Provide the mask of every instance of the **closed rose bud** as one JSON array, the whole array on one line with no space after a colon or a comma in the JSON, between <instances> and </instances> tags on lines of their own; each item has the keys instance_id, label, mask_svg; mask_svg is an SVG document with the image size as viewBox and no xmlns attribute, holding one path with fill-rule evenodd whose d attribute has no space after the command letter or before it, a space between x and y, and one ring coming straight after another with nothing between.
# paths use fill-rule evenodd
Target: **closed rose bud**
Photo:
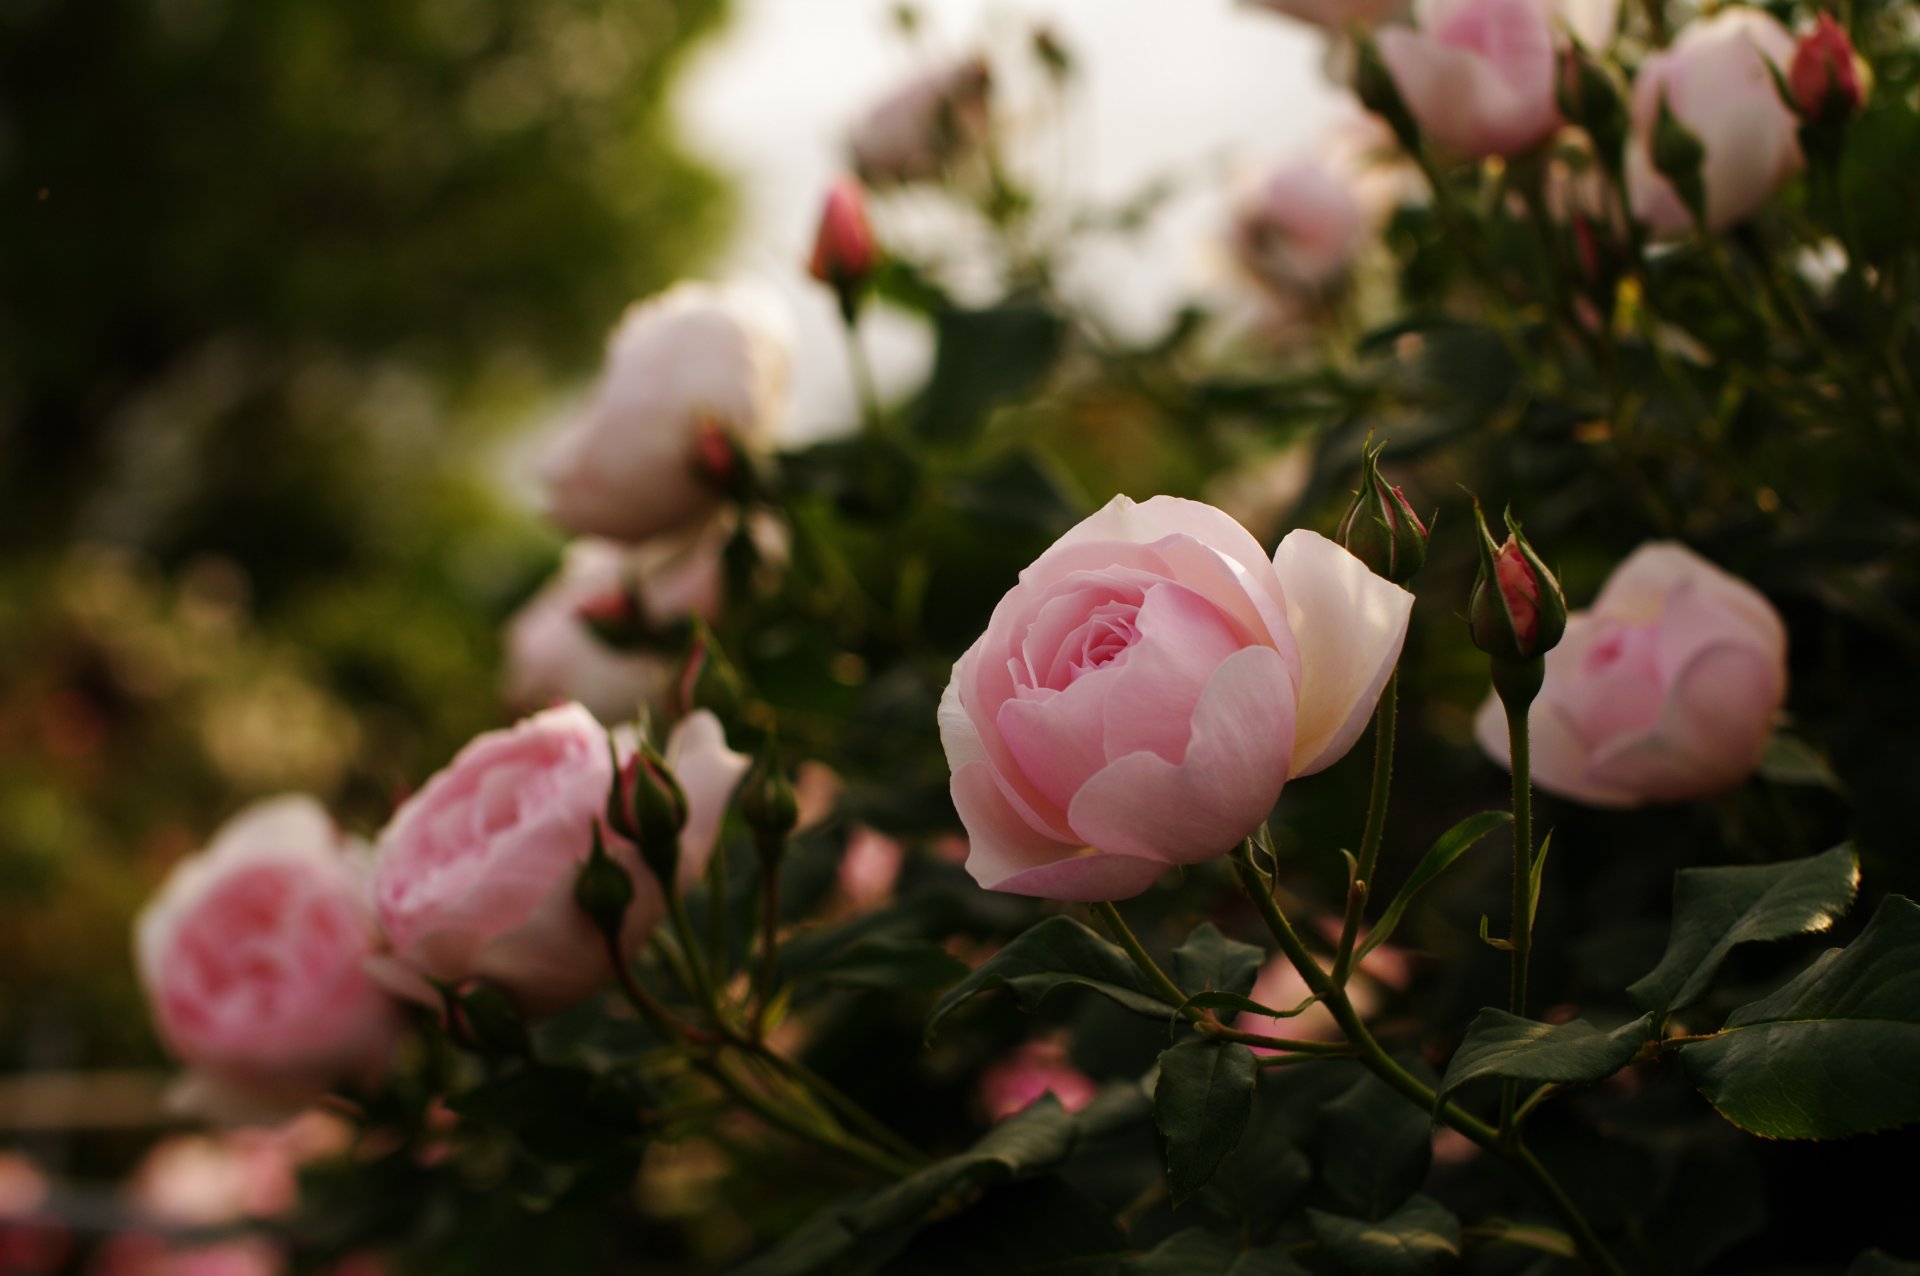
<instances>
[{"instance_id":1,"label":"closed rose bud","mask_svg":"<svg viewBox=\"0 0 1920 1276\"><path fill-rule=\"evenodd\" d=\"M1557 644L1566 626L1565 600L1558 582L1533 549L1509 514L1507 521L1509 536L1496 546L1476 502L1475 516L1481 551L1481 569L1468 605L1470 630L1475 646L1492 656L1496 664L1531 662Z\"/></svg>"},{"instance_id":2,"label":"closed rose bud","mask_svg":"<svg viewBox=\"0 0 1920 1276\"><path fill-rule=\"evenodd\" d=\"M250 805L221 828L205 851L180 863L138 917L135 930L136 961L158 1032L170 1051L193 1071L187 1092L197 1106L216 1115L240 1117L298 1107L338 1083L366 1080L385 1070L401 1026L394 1004L362 969L378 938L365 903L365 863L316 802L307 797L283 797Z\"/></svg>"},{"instance_id":3,"label":"closed rose bud","mask_svg":"<svg viewBox=\"0 0 1920 1276\"><path fill-rule=\"evenodd\" d=\"M851 323L857 312L860 297L879 264L879 250L865 211L865 190L855 178L841 177L829 188L817 231L809 272L813 278L832 287L838 295L845 318Z\"/></svg>"},{"instance_id":4,"label":"closed rose bud","mask_svg":"<svg viewBox=\"0 0 1920 1276\"><path fill-rule=\"evenodd\" d=\"M1338 528L1334 538L1378 575L1398 584L1406 584L1424 565L1429 531L1405 497L1400 488L1387 483L1377 464L1385 445L1368 445L1364 448L1362 482Z\"/></svg>"},{"instance_id":5,"label":"closed rose bud","mask_svg":"<svg viewBox=\"0 0 1920 1276\"><path fill-rule=\"evenodd\" d=\"M1424 137L1449 151L1470 158L1523 153L1544 141L1560 124L1555 87L1554 33L1547 9L1537 0L1438 0L1422 13L1419 28L1385 28L1377 34L1380 57L1391 74L1399 97Z\"/></svg>"},{"instance_id":6,"label":"closed rose bud","mask_svg":"<svg viewBox=\"0 0 1920 1276\"><path fill-rule=\"evenodd\" d=\"M867 182L876 186L934 179L981 145L990 129L989 101L991 78L985 62L976 57L931 70L902 85L874 106L853 132L850 142L854 170Z\"/></svg>"},{"instance_id":7,"label":"closed rose bud","mask_svg":"<svg viewBox=\"0 0 1920 1276\"><path fill-rule=\"evenodd\" d=\"M1782 100L1775 76L1786 69L1794 54L1793 38L1779 22L1761 10L1735 6L1688 24L1670 47L1648 57L1635 77L1631 101L1631 134L1626 154L1626 173L1632 214L1659 235L1683 235L1702 223L1707 230L1721 230L1751 218L1802 165L1797 118ZM1697 170L1698 191L1682 189Z\"/></svg>"},{"instance_id":8,"label":"closed rose bud","mask_svg":"<svg viewBox=\"0 0 1920 1276\"><path fill-rule=\"evenodd\" d=\"M1588 805L1614 807L1689 800L1725 791L1741 783L1756 767L1787 686L1785 626L1761 593L1677 544L1644 545L1616 568L1590 609L1569 616L1564 641L1546 656L1544 681L1530 711L1531 779L1539 788ZM1490 697L1477 719L1477 737L1488 754L1504 766L1509 762L1506 720L1497 699Z\"/></svg>"},{"instance_id":9,"label":"closed rose bud","mask_svg":"<svg viewBox=\"0 0 1920 1276\"><path fill-rule=\"evenodd\" d=\"M1822 12L1814 29L1799 39L1786 77L1796 109L1805 120L1816 125L1842 123L1860 110L1865 100L1865 79L1863 66L1844 28L1830 14Z\"/></svg>"},{"instance_id":10,"label":"closed rose bud","mask_svg":"<svg viewBox=\"0 0 1920 1276\"><path fill-rule=\"evenodd\" d=\"M745 288L683 283L629 310L610 339L605 367L586 412L551 444L540 463L550 518L570 531L633 542L697 523L736 490L745 473L739 450L754 451L774 442L787 390L790 356L784 321L764 296Z\"/></svg>"},{"instance_id":11,"label":"closed rose bud","mask_svg":"<svg viewBox=\"0 0 1920 1276\"><path fill-rule=\"evenodd\" d=\"M968 871L988 889L1062 900L1112 900L1137 895L1169 868L1223 857L1267 817L1287 780L1320 771L1344 755L1364 729L1403 643L1413 596L1375 575L1341 546L1308 530L1290 533L1270 560L1246 529L1212 506L1163 496L1140 504L1119 496L1071 530L1029 567L995 608L984 633L957 662L937 713L956 807L969 835Z\"/></svg>"}]
</instances>

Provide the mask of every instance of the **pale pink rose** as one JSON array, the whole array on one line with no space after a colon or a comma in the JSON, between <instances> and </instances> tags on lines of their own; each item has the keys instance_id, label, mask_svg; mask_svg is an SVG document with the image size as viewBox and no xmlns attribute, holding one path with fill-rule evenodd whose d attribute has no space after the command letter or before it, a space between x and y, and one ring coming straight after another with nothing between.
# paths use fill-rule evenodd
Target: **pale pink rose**
<instances>
[{"instance_id":1,"label":"pale pink rose","mask_svg":"<svg viewBox=\"0 0 1920 1276\"><path fill-rule=\"evenodd\" d=\"M786 324L770 297L750 288L686 282L630 308L610 338L605 367L586 412L552 442L541 463L549 517L570 531L634 542L696 522L720 503L733 448L760 449L774 442L786 396L791 356Z\"/></svg>"},{"instance_id":2,"label":"pale pink rose","mask_svg":"<svg viewBox=\"0 0 1920 1276\"><path fill-rule=\"evenodd\" d=\"M482 978L507 990L528 1013L548 1013L578 1001L608 981L613 973L602 939L574 902L574 880L591 851L593 828L602 824L615 771L609 736L583 706L568 703L477 738L397 811L379 837L373 897L393 954L374 968L395 989L431 1001L429 979L455 984ZM731 788L745 768L746 758L726 751L717 720L703 710L682 721L668 738L665 756L680 778L690 804L679 869L683 885L702 873ZM631 954L644 944L666 909L661 885L641 862L633 846L601 827L605 847L633 878L635 893L621 936L621 951Z\"/></svg>"},{"instance_id":3,"label":"pale pink rose","mask_svg":"<svg viewBox=\"0 0 1920 1276\"><path fill-rule=\"evenodd\" d=\"M1370 228L1352 183L1341 173L1315 158L1302 158L1278 167L1234 205L1230 243L1236 259L1257 282L1281 295L1320 294L1340 281L1369 237Z\"/></svg>"},{"instance_id":4,"label":"pale pink rose","mask_svg":"<svg viewBox=\"0 0 1920 1276\"><path fill-rule=\"evenodd\" d=\"M217 1135L181 1135L161 1141L147 1152L127 1184L134 1203L149 1220L177 1227L211 1227L247 1219L268 1219L290 1211L297 1198L297 1170L288 1146L268 1130L248 1127Z\"/></svg>"},{"instance_id":5,"label":"pale pink rose","mask_svg":"<svg viewBox=\"0 0 1920 1276\"><path fill-rule=\"evenodd\" d=\"M658 706L672 676L671 663L655 652L619 650L597 635L587 618L628 616L630 620L660 629L695 616L711 620L719 611L724 591L723 553L733 521L715 518L689 533L657 537L635 547L597 538L582 538L568 544L560 570L509 622L505 633L506 699L515 710L529 712L560 701L578 700L604 723L633 719L642 705ZM639 615L630 615L637 600Z\"/></svg>"},{"instance_id":6,"label":"pale pink rose","mask_svg":"<svg viewBox=\"0 0 1920 1276\"><path fill-rule=\"evenodd\" d=\"M1363 957L1349 980L1346 991L1357 1013L1364 1019L1377 1012L1389 990L1404 990L1412 974L1406 954L1385 942ZM1298 1040L1333 1041L1344 1036L1331 1011L1322 1002L1315 1002L1305 1010L1285 1018L1242 1012L1233 1025L1240 1031ZM1285 956L1275 955L1264 964L1249 995L1256 1002L1276 1010L1293 1011L1313 994L1295 966ZM1338 936L1337 924L1327 933L1330 942ZM1253 1047L1258 1054L1277 1053L1266 1047ZM1323 971L1331 971L1331 959L1320 961Z\"/></svg>"},{"instance_id":7,"label":"pale pink rose","mask_svg":"<svg viewBox=\"0 0 1920 1276\"><path fill-rule=\"evenodd\" d=\"M1591 805L1620 807L1693 799L1737 787L1757 766L1774 717L1787 692L1786 632L1780 617L1758 591L1675 543L1643 545L1614 571L1590 610L1570 614L1563 640L1546 655L1545 682L1530 711L1532 779L1539 788ZM1476 722L1478 739L1491 758L1506 766L1509 756L1505 719L1495 697L1489 697Z\"/></svg>"},{"instance_id":8,"label":"pale pink rose","mask_svg":"<svg viewBox=\"0 0 1920 1276\"><path fill-rule=\"evenodd\" d=\"M979 148L991 128L989 101L991 78L984 62L976 56L924 72L895 89L873 106L851 133L850 146L854 170L869 184L886 185L939 178L948 166Z\"/></svg>"},{"instance_id":9,"label":"pale pink rose","mask_svg":"<svg viewBox=\"0 0 1920 1276\"><path fill-rule=\"evenodd\" d=\"M1065 1045L1055 1040L1037 1040L1026 1043L985 1069L979 1083L980 1101L989 1121L996 1123L1015 1115L1051 1092L1065 1111L1076 1112L1086 1107L1098 1094L1098 1083L1071 1064Z\"/></svg>"},{"instance_id":10,"label":"pale pink rose","mask_svg":"<svg viewBox=\"0 0 1920 1276\"><path fill-rule=\"evenodd\" d=\"M1678 124L1692 134L1704 149L1701 171L1707 229L1721 230L1751 218L1803 164L1796 117L1781 98L1773 71L1786 72L1796 52L1793 37L1775 18L1757 8L1731 7L1688 24L1670 47L1647 58L1635 79L1631 103L1632 132L1626 152L1626 176L1633 215L1660 235L1682 235L1694 228L1694 219L1671 184L1654 169L1651 146L1663 99Z\"/></svg>"},{"instance_id":11,"label":"pale pink rose","mask_svg":"<svg viewBox=\"0 0 1920 1276\"><path fill-rule=\"evenodd\" d=\"M401 1025L395 1006L362 969L377 940L367 907L364 855L345 840L316 801L302 795L257 802L226 823L205 851L180 863L136 920L136 960L157 1028L168 1049L196 1073L203 1106L272 1110L298 1106L339 1082L367 1080L385 1070Z\"/></svg>"},{"instance_id":12,"label":"pale pink rose","mask_svg":"<svg viewBox=\"0 0 1920 1276\"><path fill-rule=\"evenodd\" d=\"M134 1233L115 1236L97 1253L89 1269L90 1276L278 1276L286 1270L285 1256L266 1239L254 1237L200 1244L169 1241L157 1235Z\"/></svg>"},{"instance_id":13,"label":"pale pink rose","mask_svg":"<svg viewBox=\"0 0 1920 1276\"><path fill-rule=\"evenodd\" d=\"M1290 532L1270 561L1247 530L1213 506L1161 496L1141 504L1120 496L1055 542L996 606L986 631L956 663L938 712L953 800L970 837L969 872L986 888L1064 900L1109 900L1137 895L1170 867L1225 856L1268 816L1286 780L1323 769L1342 757L1362 731L1403 642L1412 595L1374 575L1336 543L1308 530Z\"/></svg>"},{"instance_id":14,"label":"pale pink rose","mask_svg":"<svg viewBox=\"0 0 1920 1276\"><path fill-rule=\"evenodd\" d=\"M1422 7L1418 28L1384 28L1378 35L1379 50L1406 106L1426 137L1445 149L1469 157L1519 154L1543 142L1560 124L1555 92L1555 36L1549 9L1538 0L1436 0Z\"/></svg>"},{"instance_id":15,"label":"pale pink rose","mask_svg":"<svg viewBox=\"0 0 1920 1276\"><path fill-rule=\"evenodd\" d=\"M836 879L839 897L849 910L856 913L870 912L889 902L905 859L905 850L899 842L871 828L859 826L852 831L839 862Z\"/></svg>"},{"instance_id":16,"label":"pale pink rose","mask_svg":"<svg viewBox=\"0 0 1920 1276\"><path fill-rule=\"evenodd\" d=\"M1335 31L1340 31L1352 23L1370 24L1404 8L1404 0L1246 0L1254 7L1262 8Z\"/></svg>"}]
</instances>

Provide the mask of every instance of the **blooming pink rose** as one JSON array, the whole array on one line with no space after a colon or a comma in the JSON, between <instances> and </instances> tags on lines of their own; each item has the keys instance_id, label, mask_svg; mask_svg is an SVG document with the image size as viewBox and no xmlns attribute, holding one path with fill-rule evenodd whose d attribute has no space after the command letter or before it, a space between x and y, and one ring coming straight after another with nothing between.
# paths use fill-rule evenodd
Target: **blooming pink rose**
<instances>
[{"instance_id":1,"label":"blooming pink rose","mask_svg":"<svg viewBox=\"0 0 1920 1276\"><path fill-rule=\"evenodd\" d=\"M1530 711L1532 779L1540 788L1593 806L1625 806L1692 799L1734 788L1754 770L1786 690L1786 630L1777 613L1759 592L1675 543L1644 544L1614 571L1590 610L1570 615L1563 641L1546 655L1544 684ZM1490 696L1476 720L1478 738L1490 757L1505 765L1509 759L1506 724L1497 699Z\"/></svg>"},{"instance_id":2,"label":"blooming pink rose","mask_svg":"<svg viewBox=\"0 0 1920 1276\"><path fill-rule=\"evenodd\" d=\"M1560 124L1555 91L1554 28L1549 9L1538 0L1435 0L1421 10L1419 28L1384 28L1378 35L1379 50L1406 106L1425 135L1447 149L1469 157L1518 154L1543 142Z\"/></svg>"},{"instance_id":3,"label":"blooming pink rose","mask_svg":"<svg viewBox=\"0 0 1920 1276\"><path fill-rule=\"evenodd\" d=\"M1137 895L1171 866L1224 856L1268 816L1287 778L1320 771L1341 757L1361 733L1402 645L1412 599L1333 542L1308 530L1289 533L1270 562L1246 529L1212 506L1163 496L1141 504L1120 496L1055 542L996 606L986 631L956 663L938 713L955 806L970 836L969 871L986 888L1065 900L1109 900Z\"/></svg>"},{"instance_id":4,"label":"blooming pink rose","mask_svg":"<svg viewBox=\"0 0 1920 1276\"><path fill-rule=\"evenodd\" d=\"M549 1013L581 999L613 976L599 933L575 904L573 890L579 867L590 855L594 826L603 822L615 765L607 734L583 706L568 703L477 738L397 811L378 839L373 898L394 956L375 967L394 988L430 1000L426 977L451 984L484 978L508 991L528 1013ZM665 757L685 788L690 811L682 841L681 886L704 870L726 801L748 761L726 749L717 720L703 710L681 721L669 738ZM661 886L630 844L601 830L607 851L632 877L636 891L620 938L622 951L630 954L643 945L666 909Z\"/></svg>"},{"instance_id":5,"label":"blooming pink rose","mask_svg":"<svg viewBox=\"0 0 1920 1276\"><path fill-rule=\"evenodd\" d=\"M604 723L631 719L642 705L658 705L673 675L668 661L652 652L618 650L596 635L588 620L629 611L637 598L641 614L629 618L659 629L694 616L711 619L719 610L724 589L722 555L733 521L717 518L688 534L657 537L635 547L597 538L582 538L568 544L559 573L509 620L504 636L506 700L515 709L528 713L558 701L578 700Z\"/></svg>"},{"instance_id":6,"label":"blooming pink rose","mask_svg":"<svg viewBox=\"0 0 1920 1276\"><path fill-rule=\"evenodd\" d=\"M268 1109L296 1106L344 1080L366 1080L385 1069L400 1026L395 1006L362 969L377 940L365 902L365 864L316 802L301 795L255 803L228 821L205 851L180 863L137 919L134 938L138 968L159 1033L171 1051L192 1068L201 1106Z\"/></svg>"},{"instance_id":7,"label":"blooming pink rose","mask_svg":"<svg viewBox=\"0 0 1920 1276\"><path fill-rule=\"evenodd\" d=\"M1022 1111L1047 1094L1052 1093L1065 1111L1076 1112L1086 1107L1098 1094L1098 1084L1071 1064L1065 1045L1053 1039L1028 1042L984 1070L979 1083L980 1100L989 1120L997 1123Z\"/></svg>"},{"instance_id":8,"label":"blooming pink rose","mask_svg":"<svg viewBox=\"0 0 1920 1276\"><path fill-rule=\"evenodd\" d=\"M1353 185L1342 173L1315 159L1300 159L1278 168L1235 205L1230 242L1237 261L1261 284L1281 294L1318 293L1338 282L1368 238L1371 229Z\"/></svg>"},{"instance_id":9,"label":"blooming pink rose","mask_svg":"<svg viewBox=\"0 0 1920 1276\"><path fill-rule=\"evenodd\" d=\"M975 56L921 74L894 90L874 106L851 133L850 144L853 166L860 177L874 186L936 179L952 163L981 146L990 129L989 99L991 78L986 64Z\"/></svg>"},{"instance_id":10,"label":"blooming pink rose","mask_svg":"<svg viewBox=\"0 0 1920 1276\"><path fill-rule=\"evenodd\" d=\"M551 444L541 463L550 517L570 531L635 542L697 521L719 503L722 485L714 471L732 464L731 446L758 448L773 442L786 395L791 354L785 324L766 296L750 289L686 282L629 309L609 340L606 366L586 412Z\"/></svg>"},{"instance_id":11,"label":"blooming pink rose","mask_svg":"<svg viewBox=\"0 0 1920 1276\"><path fill-rule=\"evenodd\" d=\"M1704 149L1701 171L1707 227L1717 231L1751 218L1802 165L1797 118L1781 98L1774 71L1786 72L1796 52L1792 36L1776 19L1761 10L1735 6L1688 24L1670 47L1647 58L1635 79L1631 103L1631 134L1625 159L1632 213L1660 235L1682 235L1693 229L1693 218L1672 185L1653 168L1652 143L1663 99L1677 123L1693 135Z\"/></svg>"},{"instance_id":12,"label":"blooming pink rose","mask_svg":"<svg viewBox=\"0 0 1920 1276\"><path fill-rule=\"evenodd\" d=\"M836 881L840 899L852 913L870 912L886 904L891 898L905 858L905 849L898 841L869 827L857 826L852 830L838 865Z\"/></svg>"}]
</instances>

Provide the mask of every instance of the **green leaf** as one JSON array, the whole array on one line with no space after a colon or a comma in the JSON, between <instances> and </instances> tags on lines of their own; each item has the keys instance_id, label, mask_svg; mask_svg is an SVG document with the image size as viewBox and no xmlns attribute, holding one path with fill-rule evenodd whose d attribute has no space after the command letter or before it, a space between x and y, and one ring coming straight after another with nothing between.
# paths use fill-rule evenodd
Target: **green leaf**
<instances>
[{"instance_id":1,"label":"green leaf","mask_svg":"<svg viewBox=\"0 0 1920 1276\"><path fill-rule=\"evenodd\" d=\"M1317 995L1311 996L1296 1006L1284 1009L1267 1006L1246 996L1229 992L1202 992L1189 997L1183 1004L1183 1009L1187 1007L1210 1010L1231 1010L1280 1019L1295 1017L1321 1000Z\"/></svg>"},{"instance_id":2,"label":"green leaf","mask_svg":"<svg viewBox=\"0 0 1920 1276\"><path fill-rule=\"evenodd\" d=\"M1898 1259L1879 1249L1862 1252L1847 1269L1846 1276L1920 1276L1920 1262Z\"/></svg>"},{"instance_id":3,"label":"green leaf","mask_svg":"<svg viewBox=\"0 0 1920 1276\"><path fill-rule=\"evenodd\" d=\"M1782 731L1776 731L1767 741L1758 771L1762 777L1776 784L1821 787L1837 792L1845 792L1845 787L1822 754L1806 741Z\"/></svg>"},{"instance_id":4,"label":"green leaf","mask_svg":"<svg viewBox=\"0 0 1920 1276\"><path fill-rule=\"evenodd\" d=\"M1121 949L1078 922L1061 914L1045 919L1017 937L951 989L935 1004L924 1029L929 1038L952 1009L979 992L1005 986L1024 1008L1032 1009L1061 987L1080 986L1097 991L1130 1011L1164 1020L1176 1008L1162 1000Z\"/></svg>"},{"instance_id":5,"label":"green leaf","mask_svg":"<svg viewBox=\"0 0 1920 1276\"><path fill-rule=\"evenodd\" d=\"M1627 989L1636 1005L1662 1015L1684 1008L1704 994L1729 951L1740 943L1779 940L1798 934L1825 930L1851 906L1858 884L1858 860L1851 845L1843 845L1813 857L1769 865L1682 869L1676 874L1672 928L1666 952L1654 970Z\"/></svg>"},{"instance_id":6,"label":"green leaf","mask_svg":"<svg viewBox=\"0 0 1920 1276\"><path fill-rule=\"evenodd\" d=\"M1128 1260L1122 1268L1122 1276L1195 1276L1198 1272L1211 1276L1306 1276L1306 1271L1291 1258L1284 1247L1277 1245L1260 1249L1242 1250L1236 1237L1193 1228L1175 1234L1148 1252Z\"/></svg>"},{"instance_id":7,"label":"green leaf","mask_svg":"<svg viewBox=\"0 0 1920 1276\"><path fill-rule=\"evenodd\" d=\"M1408 880L1394 896L1357 950L1356 960L1387 940L1400 924L1408 908L1419 893L1474 845L1494 830L1512 822L1508 811L1486 811L1466 818L1444 833L1425 854Z\"/></svg>"},{"instance_id":8,"label":"green leaf","mask_svg":"<svg viewBox=\"0 0 1920 1276\"><path fill-rule=\"evenodd\" d=\"M1564 1231L1538 1224L1518 1222L1502 1218L1489 1218L1471 1228L1473 1243L1477 1245L1509 1245L1576 1261L1580 1255L1572 1237Z\"/></svg>"},{"instance_id":9,"label":"green leaf","mask_svg":"<svg viewBox=\"0 0 1920 1276\"><path fill-rule=\"evenodd\" d=\"M1734 1011L1720 1034L1681 1047L1681 1058L1694 1085L1735 1125L1767 1137L1827 1139L1884 1129L1920 1120L1920 977L1920 906L1902 896L1889 896L1853 944L1824 953L1809 968L1770 995Z\"/></svg>"},{"instance_id":10,"label":"green leaf","mask_svg":"<svg viewBox=\"0 0 1920 1276\"><path fill-rule=\"evenodd\" d=\"M1438 1088L1437 1101L1443 1101L1462 1086L1482 1079L1507 1079L1544 1083L1577 1084L1598 1082L1630 1063L1654 1029L1651 1013L1608 1032L1580 1019L1555 1026L1518 1017L1494 1008L1485 1008L1478 1013L1449 1065Z\"/></svg>"},{"instance_id":11,"label":"green leaf","mask_svg":"<svg viewBox=\"0 0 1920 1276\"><path fill-rule=\"evenodd\" d=\"M1428 1117L1377 1078L1368 1073L1322 1109L1319 1123L1320 1174L1327 1187L1346 1205L1370 1220L1384 1218L1416 1192L1426 1177L1431 1163L1432 1131Z\"/></svg>"},{"instance_id":12,"label":"green leaf","mask_svg":"<svg viewBox=\"0 0 1920 1276\"><path fill-rule=\"evenodd\" d=\"M1543 840L1535 853L1529 873L1529 902L1528 919L1529 935L1536 917L1542 891L1544 868L1550 852L1552 836L1551 830Z\"/></svg>"},{"instance_id":13,"label":"green leaf","mask_svg":"<svg viewBox=\"0 0 1920 1276\"><path fill-rule=\"evenodd\" d=\"M1244 995L1250 992L1266 953L1257 946L1225 937L1211 922L1203 922L1173 954L1176 968L1175 979L1182 989L1198 992L1226 992Z\"/></svg>"},{"instance_id":14,"label":"green leaf","mask_svg":"<svg viewBox=\"0 0 1920 1276\"><path fill-rule=\"evenodd\" d=\"M1368 1276L1424 1276L1439 1263L1460 1253L1461 1230L1455 1215L1427 1196L1415 1196L1386 1219L1374 1222L1353 1219L1311 1208L1306 1211L1309 1226L1327 1254L1346 1270Z\"/></svg>"},{"instance_id":15,"label":"green leaf","mask_svg":"<svg viewBox=\"0 0 1920 1276\"><path fill-rule=\"evenodd\" d=\"M856 942L810 973L816 978L836 985L895 990L927 990L944 987L970 973L967 965L934 943L893 938L877 938Z\"/></svg>"},{"instance_id":16,"label":"green leaf","mask_svg":"<svg viewBox=\"0 0 1920 1276\"><path fill-rule=\"evenodd\" d=\"M1227 1154L1237 1145L1251 1115L1259 1071L1257 1057L1244 1045L1194 1038L1164 1051L1159 1057L1159 1075L1154 1094L1155 1120L1164 1138L1172 1203L1176 1208L1210 1180Z\"/></svg>"},{"instance_id":17,"label":"green leaf","mask_svg":"<svg viewBox=\"0 0 1920 1276\"><path fill-rule=\"evenodd\" d=\"M1015 301L983 309L947 309L935 316L937 350L934 369L920 401L914 429L924 437L954 441L978 429L990 411L1000 403L1027 395L1047 377L1057 360L1064 331L1060 318L1044 306L1032 301Z\"/></svg>"}]
</instances>

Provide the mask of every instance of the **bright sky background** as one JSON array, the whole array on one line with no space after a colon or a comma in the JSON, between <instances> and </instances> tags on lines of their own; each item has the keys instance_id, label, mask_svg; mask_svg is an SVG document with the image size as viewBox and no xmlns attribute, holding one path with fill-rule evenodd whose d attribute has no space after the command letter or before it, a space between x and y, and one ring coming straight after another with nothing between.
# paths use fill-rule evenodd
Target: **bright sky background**
<instances>
[{"instance_id":1,"label":"bright sky background","mask_svg":"<svg viewBox=\"0 0 1920 1276\"><path fill-rule=\"evenodd\" d=\"M890 18L894 0L734 0L731 23L691 58L676 90L681 129L690 148L739 183L742 218L720 273L758 278L776 286L795 306L797 342L792 433L807 438L850 422L850 383L830 296L803 276L823 188L844 166L844 139L870 103L922 67L983 47L999 76L1024 67L1026 35L1037 20L1050 25L1077 60L1078 88L1062 134L1053 126L1022 129L1014 144L1014 163L1053 182L1064 167L1066 190L1076 203L1116 201L1171 173L1193 173L1189 195L1174 203L1141 240L1093 245L1071 266L1063 282L1125 336L1145 337L1215 271L1224 179L1303 149L1342 109L1322 67L1325 43L1319 32L1234 0L919 0L924 23L916 44L902 37ZM906 392L925 373L926 336L895 315L868 324L867 338L888 392Z\"/></svg>"}]
</instances>

